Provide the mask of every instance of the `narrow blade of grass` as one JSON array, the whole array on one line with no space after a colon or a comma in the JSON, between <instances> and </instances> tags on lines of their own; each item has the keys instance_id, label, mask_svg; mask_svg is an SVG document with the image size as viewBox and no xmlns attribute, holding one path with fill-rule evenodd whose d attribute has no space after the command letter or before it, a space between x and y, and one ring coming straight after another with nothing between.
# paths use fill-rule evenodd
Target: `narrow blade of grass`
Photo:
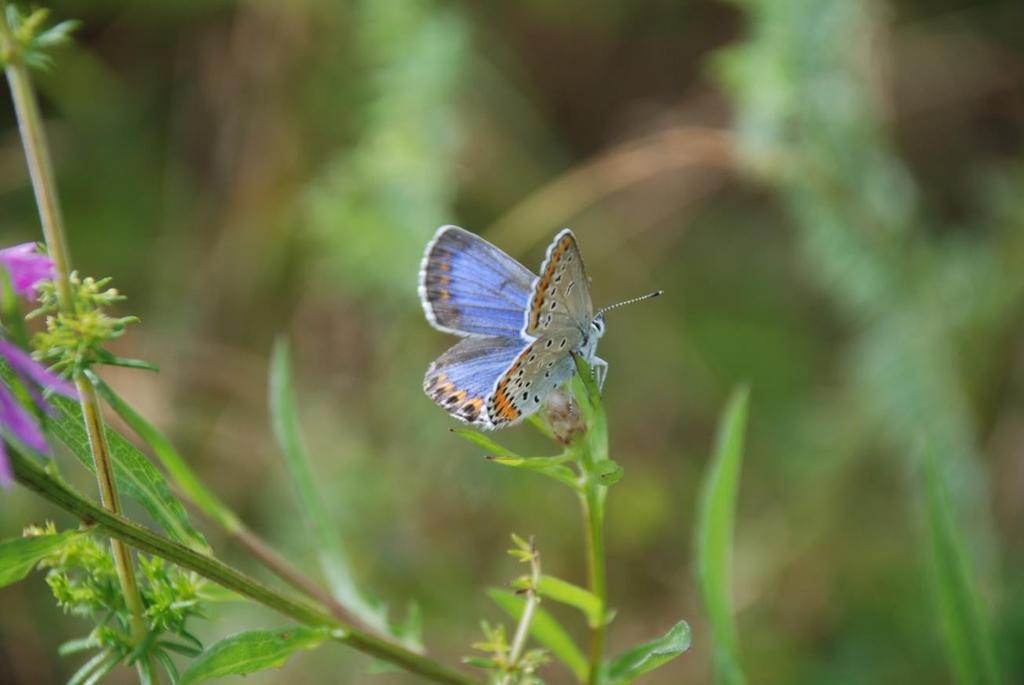
<instances>
[{"instance_id":1,"label":"narrow blade of grass","mask_svg":"<svg viewBox=\"0 0 1024 685\"><path fill-rule=\"evenodd\" d=\"M331 523L322 499L315 487L299 422L289 348L286 340L280 339L275 342L272 354L269 382L269 403L273 432L284 457L285 465L295 488L302 513L312 527L320 554L320 564L335 599L344 607L368 626L380 632L389 633L385 607L366 598L358 588L346 556L340 542L340 536Z\"/></svg>"},{"instance_id":2,"label":"narrow blade of grass","mask_svg":"<svg viewBox=\"0 0 1024 685\"><path fill-rule=\"evenodd\" d=\"M1003 682L1000 677L975 580L953 516L943 475L934 455L930 453L925 457L925 500L932 581L944 631L948 655L959 682L964 685L975 684L993 685Z\"/></svg>"},{"instance_id":3,"label":"narrow blade of grass","mask_svg":"<svg viewBox=\"0 0 1024 685\"><path fill-rule=\"evenodd\" d=\"M712 631L716 682L728 685L741 685L746 682L741 666L736 628L732 614L731 589L731 562L735 513L742 459L749 395L747 388L741 387L733 392L719 424L714 455L702 485L697 523L696 550L699 589L707 611Z\"/></svg>"}]
</instances>

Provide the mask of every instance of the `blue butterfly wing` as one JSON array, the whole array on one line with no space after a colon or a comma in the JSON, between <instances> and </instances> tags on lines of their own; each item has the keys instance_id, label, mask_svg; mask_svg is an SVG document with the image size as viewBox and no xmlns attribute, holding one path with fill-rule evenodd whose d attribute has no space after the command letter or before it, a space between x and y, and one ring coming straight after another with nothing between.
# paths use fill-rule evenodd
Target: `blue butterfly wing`
<instances>
[{"instance_id":1,"label":"blue butterfly wing","mask_svg":"<svg viewBox=\"0 0 1024 685\"><path fill-rule=\"evenodd\" d=\"M524 313L528 307L535 277L527 268L487 241L459 227L445 226L439 229L426 248L419 277L419 293L427 318L434 327L446 332L462 336L502 336L518 338L523 327Z\"/></svg>"},{"instance_id":2,"label":"blue butterfly wing","mask_svg":"<svg viewBox=\"0 0 1024 685\"><path fill-rule=\"evenodd\" d=\"M505 373L528 344L521 339L506 336L496 337L472 336L459 341L431 364L424 378L424 392L436 403L457 419L488 429L494 428L486 408L498 379Z\"/></svg>"}]
</instances>

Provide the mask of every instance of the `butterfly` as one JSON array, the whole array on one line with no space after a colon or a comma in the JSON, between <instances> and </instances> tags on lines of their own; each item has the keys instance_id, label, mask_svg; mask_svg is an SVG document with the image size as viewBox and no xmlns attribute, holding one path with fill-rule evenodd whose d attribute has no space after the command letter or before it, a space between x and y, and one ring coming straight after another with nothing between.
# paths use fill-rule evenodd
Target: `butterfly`
<instances>
[{"instance_id":1,"label":"butterfly","mask_svg":"<svg viewBox=\"0 0 1024 685\"><path fill-rule=\"evenodd\" d=\"M594 313L586 271L576 238L570 229L560 230L548 248L539 277L490 242L457 226L442 226L427 245L419 274L419 295L428 321L437 329L463 338L430 364L424 379L424 392L453 417L488 431L516 424L538 410L550 393L569 379L575 370L573 355L580 355L591 365L601 385L608 365L595 355L598 341L605 331L604 309Z\"/></svg>"}]
</instances>

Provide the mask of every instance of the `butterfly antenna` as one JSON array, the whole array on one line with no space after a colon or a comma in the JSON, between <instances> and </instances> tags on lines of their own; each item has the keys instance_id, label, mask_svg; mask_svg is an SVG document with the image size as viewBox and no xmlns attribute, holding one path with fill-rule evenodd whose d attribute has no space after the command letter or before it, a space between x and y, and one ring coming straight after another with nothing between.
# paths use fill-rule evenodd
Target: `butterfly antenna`
<instances>
[{"instance_id":1,"label":"butterfly antenna","mask_svg":"<svg viewBox=\"0 0 1024 685\"><path fill-rule=\"evenodd\" d=\"M662 295L664 291L662 290L658 290L653 292L637 297L624 301L601 308L595 315L596 316L604 313L610 310L623 306L658 297Z\"/></svg>"}]
</instances>

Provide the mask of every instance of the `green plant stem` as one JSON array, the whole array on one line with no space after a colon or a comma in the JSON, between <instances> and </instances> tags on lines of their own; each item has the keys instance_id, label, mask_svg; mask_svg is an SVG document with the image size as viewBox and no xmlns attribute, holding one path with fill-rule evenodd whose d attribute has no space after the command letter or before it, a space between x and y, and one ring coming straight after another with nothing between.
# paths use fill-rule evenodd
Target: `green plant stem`
<instances>
[{"instance_id":1,"label":"green plant stem","mask_svg":"<svg viewBox=\"0 0 1024 685\"><path fill-rule=\"evenodd\" d=\"M100 414L99 403L94 388L84 376L77 376L76 381L76 388L79 394L86 429L96 468L96 474L103 506L112 513L121 514L120 501L115 486L109 448ZM116 569L130 617L130 627L133 641L137 644L145 638L147 628L143 615L143 608L128 548L118 540L111 540L111 547Z\"/></svg>"},{"instance_id":2,"label":"green plant stem","mask_svg":"<svg viewBox=\"0 0 1024 685\"><path fill-rule=\"evenodd\" d=\"M598 685L604 652L607 605L607 585L604 538L604 486L591 482L596 478L590 474L584 492L579 495L586 537L588 580L589 589L599 601L599 611L600 621L591 628L590 651L590 666L588 678L589 685Z\"/></svg>"},{"instance_id":3,"label":"green plant stem","mask_svg":"<svg viewBox=\"0 0 1024 685\"><path fill-rule=\"evenodd\" d=\"M46 244L55 268L55 279L60 306L63 312L73 313L74 306L70 281L71 264L53 172L52 160L39 109L28 70L22 61L7 21L6 2L0 1L0 40L8 80ZM91 446L102 502L111 512L118 513L120 508L98 401L93 387L88 379L80 376L75 379ZM131 635L136 645L143 640L147 631L142 604L129 552L122 542L111 540L112 554L130 618Z\"/></svg>"},{"instance_id":4,"label":"green plant stem","mask_svg":"<svg viewBox=\"0 0 1024 685\"><path fill-rule=\"evenodd\" d=\"M607 580L604 537L605 501L608 487L601 481L600 466L609 460L607 422L599 390L589 365L577 354L574 358L582 391L577 385L574 391L587 419L587 431L574 442L573 448L578 455L578 463L581 470L581 491L579 497L585 533L589 590L599 600L598 622L591 627L588 684L598 685L601 678L601 669L604 655L607 618Z\"/></svg>"},{"instance_id":5,"label":"green plant stem","mask_svg":"<svg viewBox=\"0 0 1024 685\"><path fill-rule=\"evenodd\" d=\"M479 681L432 660L342 623L320 608L289 597L270 588L218 560L174 542L101 507L66 486L20 452L11 450L11 460L16 480L54 504L77 517L87 524L95 524L107 535L129 544L138 549L161 557L254 601L309 626L326 626L334 629L332 638L343 644L436 682L452 685L482 685Z\"/></svg>"},{"instance_id":6,"label":"green plant stem","mask_svg":"<svg viewBox=\"0 0 1024 685\"><path fill-rule=\"evenodd\" d=\"M62 308L69 309L72 303L72 295L69 277L71 268L64 231L64 223L55 188L50 152L37 102L27 67L21 62L6 16L6 2L0 0L0 39L5 69L10 87L33 189L49 254L55 265L57 290Z\"/></svg>"}]
</instances>

